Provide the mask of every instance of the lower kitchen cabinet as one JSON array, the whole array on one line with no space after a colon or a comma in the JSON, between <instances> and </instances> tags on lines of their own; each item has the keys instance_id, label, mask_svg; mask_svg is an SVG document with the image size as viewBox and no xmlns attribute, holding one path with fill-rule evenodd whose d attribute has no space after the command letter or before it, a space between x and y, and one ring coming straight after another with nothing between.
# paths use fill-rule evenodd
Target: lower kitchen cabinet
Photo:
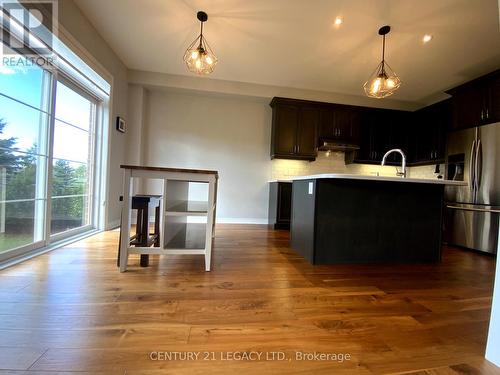
<instances>
[{"instance_id":1,"label":"lower kitchen cabinet","mask_svg":"<svg viewBox=\"0 0 500 375\"><path fill-rule=\"evenodd\" d=\"M291 208L292 196L292 182L280 181L275 182L271 182L269 190L269 204L268 223L275 229L289 229L290 227Z\"/></svg>"}]
</instances>

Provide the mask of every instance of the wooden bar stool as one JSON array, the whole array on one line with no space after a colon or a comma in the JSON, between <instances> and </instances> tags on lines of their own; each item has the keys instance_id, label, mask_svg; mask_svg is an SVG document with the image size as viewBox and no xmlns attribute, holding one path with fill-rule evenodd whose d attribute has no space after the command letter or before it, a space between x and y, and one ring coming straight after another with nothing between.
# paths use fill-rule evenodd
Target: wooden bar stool
<instances>
[{"instance_id":1,"label":"wooden bar stool","mask_svg":"<svg viewBox=\"0 0 500 375\"><path fill-rule=\"evenodd\" d=\"M136 195L132 197L132 207L130 208L137 210L137 219L135 233L130 239L130 245L134 245L136 247L160 247L160 201L163 197L160 195ZM140 259L140 267L146 267L149 265L149 254L141 254ZM154 209L155 214L153 234L149 232L150 228L149 213ZM118 255L117 265L119 266L120 258L120 251ZM122 233L120 233L121 238Z\"/></svg>"}]
</instances>

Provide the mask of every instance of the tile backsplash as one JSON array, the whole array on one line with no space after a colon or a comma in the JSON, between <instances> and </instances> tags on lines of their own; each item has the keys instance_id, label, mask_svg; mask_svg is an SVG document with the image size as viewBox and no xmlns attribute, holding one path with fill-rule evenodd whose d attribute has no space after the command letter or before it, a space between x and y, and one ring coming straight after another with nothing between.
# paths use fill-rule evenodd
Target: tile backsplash
<instances>
[{"instance_id":1,"label":"tile backsplash","mask_svg":"<svg viewBox=\"0 0 500 375\"><path fill-rule=\"evenodd\" d=\"M319 152L316 160L312 162L295 160L276 159L272 160L272 168L271 170L272 180L289 179L290 177L308 175L327 173L343 173L369 175L394 176L396 173L396 167L392 166L387 166L360 164L345 164L344 156L344 152L331 152L328 156L328 152ZM434 165L427 166L409 167L407 172L409 177L416 178L426 178L433 179L437 178ZM443 166L441 166L441 171L444 171Z\"/></svg>"}]
</instances>

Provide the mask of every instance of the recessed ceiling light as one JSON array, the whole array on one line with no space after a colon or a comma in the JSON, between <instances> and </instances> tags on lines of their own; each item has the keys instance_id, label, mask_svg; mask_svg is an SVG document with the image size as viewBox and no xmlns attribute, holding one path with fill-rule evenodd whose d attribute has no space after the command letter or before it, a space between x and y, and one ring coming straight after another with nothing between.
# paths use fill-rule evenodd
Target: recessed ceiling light
<instances>
[{"instance_id":1,"label":"recessed ceiling light","mask_svg":"<svg viewBox=\"0 0 500 375\"><path fill-rule=\"evenodd\" d=\"M335 19L334 24L336 26L340 26L343 22L343 18L339 16L338 15Z\"/></svg>"},{"instance_id":2,"label":"recessed ceiling light","mask_svg":"<svg viewBox=\"0 0 500 375\"><path fill-rule=\"evenodd\" d=\"M425 43L426 43L430 42L433 38L433 36L429 34L425 34L422 38L422 42Z\"/></svg>"}]
</instances>

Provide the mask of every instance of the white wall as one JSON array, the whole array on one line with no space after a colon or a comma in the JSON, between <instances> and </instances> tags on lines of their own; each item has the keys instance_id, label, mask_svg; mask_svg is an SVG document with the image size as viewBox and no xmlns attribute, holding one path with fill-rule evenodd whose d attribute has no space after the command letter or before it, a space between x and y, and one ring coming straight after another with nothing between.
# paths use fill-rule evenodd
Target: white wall
<instances>
[{"instance_id":1,"label":"white wall","mask_svg":"<svg viewBox=\"0 0 500 375\"><path fill-rule=\"evenodd\" d=\"M112 89L111 94L111 119L109 139L108 188L105 205L106 229L119 224L121 208L119 201L122 189L122 173L119 167L124 161L125 155L126 135L115 131L114 119L118 116L126 118L127 110L128 72L126 67L75 4L73 0L59 0L58 5L58 12L59 22L62 27L60 34L62 40L77 54L95 70L107 78L111 78Z\"/></svg>"},{"instance_id":2,"label":"white wall","mask_svg":"<svg viewBox=\"0 0 500 375\"><path fill-rule=\"evenodd\" d=\"M149 92L149 99L146 106L147 120L143 130L144 162L147 165L219 170L220 175L217 214L218 222L267 223L268 197L268 182L270 178L270 164L269 155L271 124L271 110L267 100L235 96L156 91Z\"/></svg>"}]
</instances>

